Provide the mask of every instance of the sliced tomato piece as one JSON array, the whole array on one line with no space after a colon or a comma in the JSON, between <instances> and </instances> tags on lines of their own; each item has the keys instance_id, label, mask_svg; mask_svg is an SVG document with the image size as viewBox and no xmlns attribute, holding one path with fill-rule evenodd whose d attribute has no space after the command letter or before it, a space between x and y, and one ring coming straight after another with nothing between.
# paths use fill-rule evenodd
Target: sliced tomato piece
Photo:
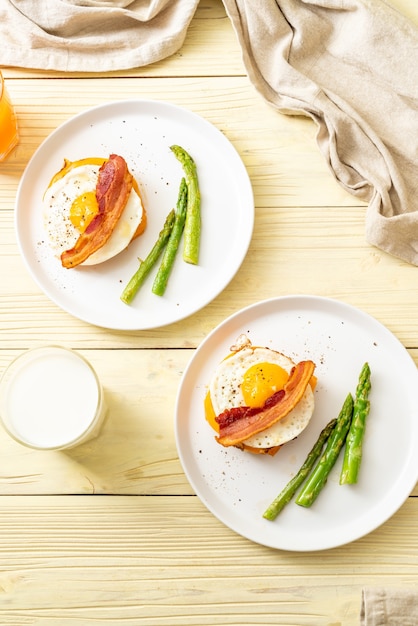
<instances>
[{"instance_id":1,"label":"sliced tomato piece","mask_svg":"<svg viewBox=\"0 0 418 626\"><path fill-rule=\"evenodd\" d=\"M133 178L123 157L112 154L106 162L100 167L96 189L96 194L99 210L85 230L80 236L72 249L63 252L61 256L61 262L64 268L72 268L82 263L108 241L126 205L133 186Z\"/></svg>"}]
</instances>

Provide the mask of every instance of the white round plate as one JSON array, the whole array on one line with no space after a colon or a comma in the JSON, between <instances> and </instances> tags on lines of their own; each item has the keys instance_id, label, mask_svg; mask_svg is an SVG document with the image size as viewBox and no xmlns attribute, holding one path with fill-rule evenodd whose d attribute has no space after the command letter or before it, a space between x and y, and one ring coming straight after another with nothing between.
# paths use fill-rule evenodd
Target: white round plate
<instances>
[{"instance_id":1,"label":"white round plate","mask_svg":"<svg viewBox=\"0 0 418 626\"><path fill-rule=\"evenodd\" d=\"M418 370L404 347L385 327L367 314L335 300L309 296L289 296L260 302L236 313L211 332L196 351L185 372L179 389L176 406L176 441L180 460L192 487L209 510L227 526L239 534L259 544L290 551L316 551L340 546L366 535L391 517L408 497L418 479ZM317 385L315 411L309 426L298 438L287 444L274 456L252 454L220 446L214 439L215 434L205 419L203 404L209 381L216 366L228 353L238 336L244 332L254 344L282 351L296 361L311 359L316 363ZM338 414L348 391L354 393L362 365L368 361L372 374L371 407L367 422L359 481L356 485L339 485L342 456L337 461L324 489L310 508L303 508L291 501L274 521L265 520L261 514L298 470L325 424Z\"/></svg>"},{"instance_id":2,"label":"white round plate","mask_svg":"<svg viewBox=\"0 0 418 626\"><path fill-rule=\"evenodd\" d=\"M211 124L194 113L171 104L148 100L130 100L108 103L85 111L60 126L43 142L31 159L22 177L17 194L15 223L19 247L30 273L44 293L61 308L76 317L94 325L118 330L141 330L164 326L189 316L206 305L223 290L238 270L246 254L253 232L254 208L252 189L247 172L237 152L223 134ZM91 156L108 157L112 152L123 156L139 184L148 216L148 224L145 233L114 259L96 266L64 269L51 252L45 237L42 215L42 198L52 176L62 167L64 159L75 160ZM163 298L152 294L151 288L158 264L148 277L130 307L119 300L122 290L139 265L138 258L144 259L154 244L170 210L175 207L183 169L169 147L177 143L189 152L196 162L201 193L202 231L199 266L183 262L180 248Z\"/></svg>"}]
</instances>

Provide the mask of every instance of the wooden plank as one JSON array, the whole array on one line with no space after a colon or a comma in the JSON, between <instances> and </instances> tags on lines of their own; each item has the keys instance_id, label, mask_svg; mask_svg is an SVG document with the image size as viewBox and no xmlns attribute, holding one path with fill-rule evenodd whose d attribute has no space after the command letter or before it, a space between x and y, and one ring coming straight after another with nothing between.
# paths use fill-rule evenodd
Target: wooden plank
<instances>
[{"instance_id":1,"label":"wooden plank","mask_svg":"<svg viewBox=\"0 0 418 626\"><path fill-rule=\"evenodd\" d=\"M0 494L11 495L58 494L103 494L192 495L193 491L184 474L177 453L174 434L174 413L176 396L183 372L193 355L194 350L147 350L139 349L117 350L102 350L82 349L81 353L91 362L104 386L108 407L108 415L102 430L97 438L66 452L32 450L17 443L1 428L0 433L1 468L0 473ZM2 349L0 353L0 372L19 351ZM410 352L418 364L418 349Z\"/></svg>"},{"instance_id":2,"label":"wooden plank","mask_svg":"<svg viewBox=\"0 0 418 626\"><path fill-rule=\"evenodd\" d=\"M312 121L304 117L283 115L265 103L245 77L228 78L176 78L177 91L166 96L171 83L169 79L102 79L41 79L34 81L23 79L15 80L10 88L20 124L21 142L9 159L2 165L1 178L7 191L14 190L29 160L39 145L59 126L75 115L91 107L118 100L145 99L167 101L193 111L210 122L226 136L239 153L253 182L257 206L303 206L364 205L346 192L334 179L317 147L315 139L316 127ZM7 206L12 207L9 197Z\"/></svg>"},{"instance_id":3,"label":"wooden plank","mask_svg":"<svg viewBox=\"0 0 418 626\"><path fill-rule=\"evenodd\" d=\"M418 24L418 4L413 0L390 0L386 2L413 22Z\"/></svg>"},{"instance_id":4,"label":"wooden plank","mask_svg":"<svg viewBox=\"0 0 418 626\"><path fill-rule=\"evenodd\" d=\"M79 350L93 365L104 387L108 411L106 420L98 437L66 452L32 450L16 442L1 428L0 433L0 447L2 459L0 474L0 494L96 494L100 493L139 494L188 494L192 493L178 460L174 437L174 404L181 375L192 354L192 350ZM0 365L1 371L13 357L13 351L0 350Z\"/></svg>"},{"instance_id":5,"label":"wooden plank","mask_svg":"<svg viewBox=\"0 0 418 626\"><path fill-rule=\"evenodd\" d=\"M418 500L412 497L388 522L366 537L347 546L323 552L301 553L272 550L252 543L226 528L206 510L196 497L171 498L167 497L23 497L1 497L0 544L2 567L0 579L0 621L3 626L93 625L136 626L141 623L150 626L218 626L247 625L315 626L322 624L337 626L359 626L361 589L365 586L415 588L418 553L418 534L417 530Z\"/></svg>"},{"instance_id":6,"label":"wooden plank","mask_svg":"<svg viewBox=\"0 0 418 626\"><path fill-rule=\"evenodd\" d=\"M0 230L0 260L8 270L3 273L0 285L0 309L2 320L0 335L3 347L27 348L46 336L51 341L63 341L75 347L84 347L87 340L90 347L170 347L185 348L196 347L210 331L229 315L250 304L267 298L298 293L308 293L337 298L361 309L373 316L388 327L407 348L417 347L418 319L414 312L418 309L418 292L411 290L416 268L393 258L369 246L362 240L364 225L364 211L360 208L280 208L262 209L257 207L255 231L246 257L237 274L223 292L212 302L189 318L163 328L140 332L127 333L100 329L81 322L60 309L43 295L30 277L17 250L14 238L11 211L0 212L5 227ZM335 270L329 273L330 265Z\"/></svg>"},{"instance_id":7,"label":"wooden plank","mask_svg":"<svg viewBox=\"0 0 418 626\"><path fill-rule=\"evenodd\" d=\"M313 293L337 297L365 310L387 325L409 348L416 345L418 319L412 312L418 308L418 294L410 290L414 268L367 245L364 239L365 208L341 188L333 179L315 145L314 124L307 119L284 116L265 105L243 78L215 79L178 79L182 87L177 104L186 105L193 103L193 109L223 131L237 149L248 170L254 190L256 210L255 231L248 254L240 270L225 291L203 311L184 321L163 329L135 334L140 345L194 346L226 316L257 300L292 293ZM0 332L5 345L27 346L47 327L52 341L63 335L76 345L83 345L87 336L94 344L128 346L132 337L122 333L109 333L89 327L61 311L42 294L27 273L16 247L13 223L13 206L19 178L28 160L42 140L59 124L86 107L109 100L109 90L118 99L138 96L137 81L133 79L59 80L40 79L36 81L15 81L14 88L22 130L21 143L12 158L3 164L0 174L0 218L2 225L0 240L4 266L11 269L3 275L0 291L0 306L3 322ZM144 79L147 98L166 98L166 81ZM336 270L328 280L323 279L331 262ZM387 299L388 288L393 296Z\"/></svg>"}]
</instances>

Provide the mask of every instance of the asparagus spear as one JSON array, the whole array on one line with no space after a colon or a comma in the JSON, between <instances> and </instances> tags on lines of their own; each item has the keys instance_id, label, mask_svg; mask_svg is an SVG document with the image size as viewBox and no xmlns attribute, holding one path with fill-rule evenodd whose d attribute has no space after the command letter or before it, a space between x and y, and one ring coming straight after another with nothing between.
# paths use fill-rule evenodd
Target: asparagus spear
<instances>
[{"instance_id":1,"label":"asparagus spear","mask_svg":"<svg viewBox=\"0 0 418 626\"><path fill-rule=\"evenodd\" d=\"M350 392L347 396L339 415L333 431L328 439L326 447L317 464L296 499L296 504L306 507L310 507L314 502L327 481L328 476L336 461L346 438L351 422L353 410L353 398Z\"/></svg>"},{"instance_id":2,"label":"asparagus spear","mask_svg":"<svg viewBox=\"0 0 418 626\"><path fill-rule=\"evenodd\" d=\"M121 299L125 304L130 304L152 268L155 264L168 240L175 220L175 211L173 208L167 216L163 227L153 247L145 259L140 264L138 269L132 277L122 292Z\"/></svg>"},{"instance_id":3,"label":"asparagus spear","mask_svg":"<svg viewBox=\"0 0 418 626\"><path fill-rule=\"evenodd\" d=\"M197 265L199 256L201 224L200 195L196 166L192 157L181 147L173 144L170 148L183 167L185 175L188 191L186 220L184 230L184 241L183 258L186 262Z\"/></svg>"},{"instance_id":4,"label":"asparagus spear","mask_svg":"<svg viewBox=\"0 0 418 626\"><path fill-rule=\"evenodd\" d=\"M328 439L336 424L337 420L333 419L327 424L321 432L316 442L306 458L303 464L295 476L291 479L280 493L267 508L262 517L273 521L282 510L290 501L298 488L308 476L315 463L322 451L324 445Z\"/></svg>"},{"instance_id":5,"label":"asparagus spear","mask_svg":"<svg viewBox=\"0 0 418 626\"><path fill-rule=\"evenodd\" d=\"M368 397L371 386L370 378L371 374L370 368L367 361L363 366L360 374L355 396L352 422L347 436L344 456L340 479L340 484L353 484L357 482L362 458L362 447L364 436L366 419L370 409L370 402Z\"/></svg>"},{"instance_id":6,"label":"asparagus spear","mask_svg":"<svg viewBox=\"0 0 418 626\"><path fill-rule=\"evenodd\" d=\"M169 239L166 246L160 266L153 283L152 292L157 295L161 296L164 294L178 248L185 224L187 205L187 186L185 178L182 178L180 185L179 193L177 202L176 213L173 227L171 231Z\"/></svg>"}]
</instances>

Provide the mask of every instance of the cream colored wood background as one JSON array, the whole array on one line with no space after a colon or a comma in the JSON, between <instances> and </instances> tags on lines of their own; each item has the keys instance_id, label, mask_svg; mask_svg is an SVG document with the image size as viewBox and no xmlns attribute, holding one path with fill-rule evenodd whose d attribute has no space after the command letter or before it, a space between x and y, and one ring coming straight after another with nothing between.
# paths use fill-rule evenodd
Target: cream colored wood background
<instances>
[{"instance_id":1,"label":"cream colored wood background","mask_svg":"<svg viewBox=\"0 0 418 626\"><path fill-rule=\"evenodd\" d=\"M110 413L99 438L67 453L30 451L14 442L0 429L0 623L7 626L92 625L200 626L209 625L356 626L359 622L360 594L364 585L417 586L418 529L417 490L395 516L379 529L351 545L321 553L290 553L268 549L241 538L217 521L193 494L178 461L173 432L173 411L178 384L195 348L212 329L231 313L264 298L296 293L311 293L341 299L375 316L397 336L418 364L418 306L417 269L368 246L364 239L365 206L343 191L333 178L315 144L315 125L307 118L282 116L263 101L245 75L240 50L220 0L201 0L182 49L171 58L142 69L102 75L73 75L4 68L7 84L18 113L22 141L9 160L0 165L0 371L17 354L46 340L76 348L93 363L106 389ZM226 135L241 155L253 183L256 211L255 231L249 252L238 274L213 302L192 317L162 329L134 333L114 332L90 326L59 310L35 285L23 265L14 236L13 207L20 176L35 149L57 126L80 111L103 102L135 97L160 99L184 106L207 118ZM392 0L392 4L418 24L418 4L412 0Z\"/></svg>"}]
</instances>

